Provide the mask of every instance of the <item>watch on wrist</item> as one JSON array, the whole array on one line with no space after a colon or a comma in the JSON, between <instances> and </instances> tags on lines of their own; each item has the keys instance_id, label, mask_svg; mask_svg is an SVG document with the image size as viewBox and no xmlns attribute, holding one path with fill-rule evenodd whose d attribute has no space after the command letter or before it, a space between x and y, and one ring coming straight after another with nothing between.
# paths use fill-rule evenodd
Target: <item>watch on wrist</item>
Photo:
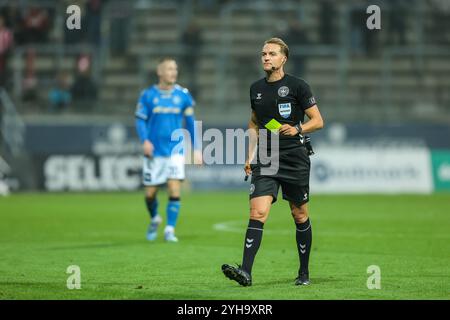
<instances>
[{"instance_id":1,"label":"watch on wrist","mask_svg":"<svg viewBox=\"0 0 450 320\"><path fill-rule=\"evenodd\" d=\"M294 126L297 130L299 135L302 133L302 129L300 125L301 124L298 124Z\"/></svg>"}]
</instances>

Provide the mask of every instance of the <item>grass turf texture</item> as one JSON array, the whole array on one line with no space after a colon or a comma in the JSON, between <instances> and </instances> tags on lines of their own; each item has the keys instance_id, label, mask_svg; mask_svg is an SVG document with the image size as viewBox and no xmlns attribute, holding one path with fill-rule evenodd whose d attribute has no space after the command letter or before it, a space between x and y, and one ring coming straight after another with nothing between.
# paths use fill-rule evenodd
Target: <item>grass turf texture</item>
<instances>
[{"instance_id":1,"label":"grass turf texture","mask_svg":"<svg viewBox=\"0 0 450 320\"><path fill-rule=\"evenodd\" d=\"M265 228L262 244L253 269L253 286L244 288L225 278L220 269L222 263L240 262L248 212L246 192L210 193L184 193L177 233L181 243L174 244L163 243L161 227L157 242L149 243L144 239L148 221L142 193L61 194L19 194L0 199L0 299L449 299L450 295L450 195L354 196L313 196L310 205L313 233L313 246L310 265L311 287L297 287L293 284L299 264L295 241L295 226L290 215L287 203L280 201L275 204ZM66 286L68 265L78 265L81 269L81 290L69 290ZM381 269L381 290L369 290L366 285L368 265L378 265ZM166 194L160 192L160 212L165 219Z\"/></svg>"}]
</instances>

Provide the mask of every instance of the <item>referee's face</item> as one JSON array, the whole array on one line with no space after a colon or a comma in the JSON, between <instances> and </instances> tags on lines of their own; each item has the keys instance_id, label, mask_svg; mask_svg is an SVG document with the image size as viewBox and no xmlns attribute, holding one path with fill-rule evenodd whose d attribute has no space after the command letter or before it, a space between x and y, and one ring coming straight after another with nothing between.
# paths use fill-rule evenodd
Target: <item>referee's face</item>
<instances>
[{"instance_id":1,"label":"referee's face","mask_svg":"<svg viewBox=\"0 0 450 320\"><path fill-rule=\"evenodd\" d=\"M177 79L178 71L177 63L173 60L167 60L162 63L158 66L158 70L157 70L160 81L170 85L175 84Z\"/></svg>"},{"instance_id":2,"label":"referee's face","mask_svg":"<svg viewBox=\"0 0 450 320\"><path fill-rule=\"evenodd\" d=\"M281 47L277 44L269 43L265 44L262 50L261 60L262 62L264 71L269 72L281 69L286 61L286 57L281 51Z\"/></svg>"}]
</instances>

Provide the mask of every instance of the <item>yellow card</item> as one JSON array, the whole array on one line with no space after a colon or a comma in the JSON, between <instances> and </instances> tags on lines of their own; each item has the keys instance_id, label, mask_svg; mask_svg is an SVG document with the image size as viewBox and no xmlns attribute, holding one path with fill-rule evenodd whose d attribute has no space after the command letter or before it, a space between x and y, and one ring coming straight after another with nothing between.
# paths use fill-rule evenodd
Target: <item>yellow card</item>
<instances>
[{"instance_id":1,"label":"yellow card","mask_svg":"<svg viewBox=\"0 0 450 320\"><path fill-rule=\"evenodd\" d=\"M283 125L276 120L277 119L273 119L264 126L273 133L276 134L278 134L278 129Z\"/></svg>"}]
</instances>

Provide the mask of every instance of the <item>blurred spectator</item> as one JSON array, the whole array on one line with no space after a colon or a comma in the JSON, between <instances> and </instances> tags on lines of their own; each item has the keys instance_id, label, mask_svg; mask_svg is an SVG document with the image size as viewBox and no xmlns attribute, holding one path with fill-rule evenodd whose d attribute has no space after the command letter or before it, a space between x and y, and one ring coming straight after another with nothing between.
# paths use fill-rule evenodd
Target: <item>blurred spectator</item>
<instances>
[{"instance_id":1,"label":"blurred spectator","mask_svg":"<svg viewBox=\"0 0 450 320\"><path fill-rule=\"evenodd\" d=\"M85 15L87 38L87 42L93 45L99 45L100 43L101 31L100 33L101 27L101 11L102 5L104 1L100 0L88 0L86 6L86 17Z\"/></svg>"},{"instance_id":2,"label":"blurred spectator","mask_svg":"<svg viewBox=\"0 0 450 320\"><path fill-rule=\"evenodd\" d=\"M365 7L363 6L356 6L351 8L350 15L350 45L353 53L359 55L364 53L364 37L365 29L367 29L366 25L366 21L367 17Z\"/></svg>"},{"instance_id":3,"label":"blurred spectator","mask_svg":"<svg viewBox=\"0 0 450 320\"><path fill-rule=\"evenodd\" d=\"M363 46L365 54L370 57L376 56L379 52L380 45L379 41L380 42L379 38L381 31L377 29L372 29L367 28L367 19L369 15L366 13L363 31ZM372 4L374 0L366 0L366 4L363 6L366 8ZM366 9L364 9L364 12L366 12Z\"/></svg>"},{"instance_id":4,"label":"blurred spectator","mask_svg":"<svg viewBox=\"0 0 450 320\"><path fill-rule=\"evenodd\" d=\"M56 83L54 87L50 90L48 98L49 99L50 109L51 112L55 112L62 111L67 109L71 101L71 94L69 89L68 76L66 73L59 73L56 78Z\"/></svg>"},{"instance_id":5,"label":"blurred spectator","mask_svg":"<svg viewBox=\"0 0 450 320\"><path fill-rule=\"evenodd\" d=\"M297 50L293 47L300 46L306 46L311 44L311 42L308 35L303 28L299 20L295 18L291 18L288 24L288 28L282 38L292 50L289 52L293 53L289 56L290 66L294 75L298 77L304 77L306 70L306 64L307 56L302 54L302 50Z\"/></svg>"},{"instance_id":6,"label":"blurred spectator","mask_svg":"<svg viewBox=\"0 0 450 320\"><path fill-rule=\"evenodd\" d=\"M181 38L181 42L184 48L184 54L182 59L182 63L183 63L181 72L182 72L188 75L190 91L195 98L197 92L197 81L196 76L198 72L197 68L198 64L199 52L203 43L201 36L201 31L195 23L191 23L186 29L186 31L182 34Z\"/></svg>"},{"instance_id":7,"label":"blurred spectator","mask_svg":"<svg viewBox=\"0 0 450 320\"><path fill-rule=\"evenodd\" d=\"M299 19L295 18L291 18L289 21L287 28L283 37L283 38L288 45L295 46L307 45L311 44L311 42L308 35L304 29Z\"/></svg>"},{"instance_id":8,"label":"blurred spectator","mask_svg":"<svg viewBox=\"0 0 450 320\"><path fill-rule=\"evenodd\" d=\"M28 49L26 53L25 72L25 76L23 82L23 87L22 100L25 102L35 103L38 99L37 88L37 79L35 75L35 67L34 69L35 55L36 55L34 49Z\"/></svg>"},{"instance_id":9,"label":"blurred spectator","mask_svg":"<svg viewBox=\"0 0 450 320\"><path fill-rule=\"evenodd\" d=\"M409 3L402 0L389 0L390 8L388 14L389 25L388 40L389 45L406 45L406 25L407 15L409 11Z\"/></svg>"},{"instance_id":10,"label":"blurred spectator","mask_svg":"<svg viewBox=\"0 0 450 320\"><path fill-rule=\"evenodd\" d=\"M222 0L196 0L195 3L196 8L200 9L198 10L203 10L211 12L216 11L222 6L228 2L230 1Z\"/></svg>"},{"instance_id":11,"label":"blurred spectator","mask_svg":"<svg viewBox=\"0 0 450 320\"><path fill-rule=\"evenodd\" d=\"M21 12L17 5L14 2L11 6L3 8L1 15L3 15L5 19L5 23L8 28L13 32L14 38L14 44L20 45L24 42L23 33L23 20Z\"/></svg>"},{"instance_id":12,"label":"blurred spectator","mask_svg":"<svg viewBox=\"0 0 450 320\"><path fill-rule=\"evenodd\" d=\"M62 27L64 31L64 43L67 44L76 44L80 43L84 39L86 31L86 29L84 26L84 16L85 10L83 10L83 4L84 3L79 0L64 0L64 7L66 8L71 5L75 5L80 7L82 16L81 19L81 29L71 29L67 28L66 23L66 19L62 19Z\"/></svg>"},{"instance_id":13,"label":"blurred spectator","mask_svg":"<svg viewBox=\"0 0 450 320\"><path fill-rule=\"evenodd\" d=\"M78 61L78 72L74 82L71 88L71 93L73 100L78 106L90 109L97 98L97 87L91 77L90 72L90 60L89 56L85 55L81 55Z\"/></svg>"},{"instance_id":14,"label":"blurred spectator","mask_svg":"<svg viewBox=\"0 0 450 320\"><path fill-rule=\"evenodd\" d=\"M367 0L362 3L351 8L350 15L351 24L350 29L350 43L353 54L360 55L365 55L372 56L378 53L379 45L379 38L380 30L374 29L372 30L367 28L367 19L369 16L366 12L367 7L372 4L372 0Z\"/></svg>"},{"instance_id":15,"label":"blurred spectator","mask_svg":"<svg viewBox=\"0 0 450 320\"><path fill-rule=\"evenodd\" d=\"M5 86L8 78L8 60L13 44L13 35L11 31L7 28L5 24L5 20L3 16L0 16L0 86Z\"/></svg>"},{"instance_id":16,"label":"blurred spectator","mask_svg":"<svg viewBox=\"0 0 450 320\"><path fill-rule=\"evenodd\" d=\"M33 6L27 10L24 16L23 20L24 28L24 37L26 43L42 43L47 41L50 23L48 13L45 9Z\"/></svg>"},{"instance_id":17,"label":"blurred spectator","mask_svg":"<svg viewBox=\"0 0 450 320\"><path fill-rule=\"evenodd\" d=\"M90 104L95 102L97 98L97 87L91 78L89 72L80 72L76 77L73 85L71 91L72 96L75 103L86 103ZM92 106L85 106L89 108Z\"/></svg>"},{"instance_id":18,"label":"blurred spectator","mask_svg":"<svg viewBox=\"0 0 450 320\"><path fill-rule=\"evenodd\" d=\"M447 46L450 46L450 2L447 0L429 0L431 8L430 13L430 20L432 21L426 30L425 40L429 43Z\"/></svg>"},{"instance_id":19,"label":"blurred spectator","mask_svg":"<svg viewBox=\"0 0 450 320\"><path fill-rule=\"evenodd\" d=\"M319 26L320 41L322 44L329 45L335 43L335 39L334 34L335 34L334 25L334 21L336 14L336 12L333 0L322 0L320 3L319 14L320 28Z\"/></svg>"},{"instance_id":20,"label":"blurred spectator","mask_svg":"<svg viewBox=\"0 0 450 320\"><path fill-rule=\"evenodd\" d=\"M3 108L4 108L3 104L0 104L0 127L3 126L3 111L4 113ZM3 133L1 129L0 131L0 152L4 151L3 150Z\"/></svg>"},{"instance_id":21,"label":"blurred spectator","mask_svg":"<svg viewBox=\"0 0 450 320\"><path fill-rule=\"evenodd\" d=\"M112 2L111 11L111 22L110 31L111 37L110 42L112 54L116 56L121 56L125 54L128 47L128 42L129 24L131 12L131 6L126 2Z\"/></svg>"}]
</instances>

